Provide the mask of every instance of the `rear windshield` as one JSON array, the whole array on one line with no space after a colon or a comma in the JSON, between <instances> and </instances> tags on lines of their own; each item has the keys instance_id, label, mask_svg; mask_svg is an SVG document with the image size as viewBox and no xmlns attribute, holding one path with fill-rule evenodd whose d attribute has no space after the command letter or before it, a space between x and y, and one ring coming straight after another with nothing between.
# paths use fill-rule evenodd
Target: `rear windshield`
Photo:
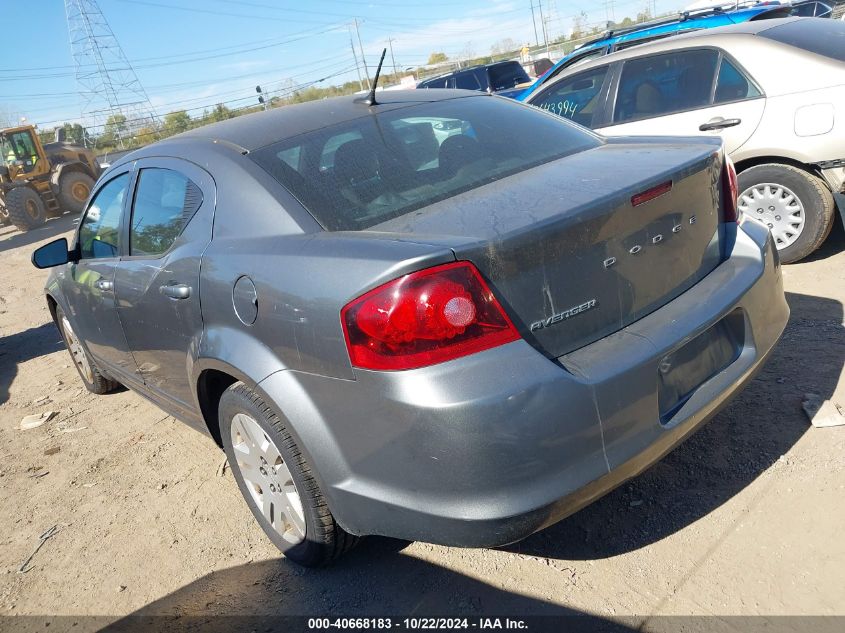
<instances>
[{"instance_id":1,"label":"rear windshield","mask_svg":"<svg viewBox=\"0 0 845 633\"><path fill-rule=\"evenodd\" d=\"M249 153L251 157L291 192L326 230L360 230L564 156L600 145L600 140L588 131L540 111L503 98L480 96L419 104L358 119L297 136Z\"/></svg>"},{"instance_id":2,"label":"rear windshield","mask_svg":"<svg viewBox=\"0 0 845 633\"><path fill-rule=\"evenodd\" d=\"M793 21L761 32L761 36L823 56L840 61L845 61L845 22L838 20L818 18L807 18Z\"/></svg>"},{"instance_id":3,"label":"rear windshield","mask_svg":"<svg viewBox=\"0 0 845 633\"><path fill-rule=\"evenodd\" d=\"M516 62L501 64L490 66L488 70L491 86L494 91L507 90L519 84L529 82L530 78L520 64Z\"/></svg>"}]
</instances>

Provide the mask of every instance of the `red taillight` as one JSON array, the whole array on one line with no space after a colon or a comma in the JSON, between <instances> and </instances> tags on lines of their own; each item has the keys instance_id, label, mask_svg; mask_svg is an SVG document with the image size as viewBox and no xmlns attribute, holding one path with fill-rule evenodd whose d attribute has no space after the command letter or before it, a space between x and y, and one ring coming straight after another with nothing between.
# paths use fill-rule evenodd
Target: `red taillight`
<instances>
[{"instance_id":1,"label":"red taillight","mask_svg":"<svg viewBox=\"0 0 845 633\"><path fill-rule=\"evenodd\" d=\"M737 202L738 195L737 174L732 160L727 155L725 158L722 175L722 182L724 205L724 222L739 222L738 201Z\"/></svg>"},{"instance_id":2,"label":"red taillight","mask_svg":"<svg viewBox=\"0 0 845 633\"><path fill-rule=\"evenodd\" d=\"M671 191L673 185L672 181L668 181L632 196L631 201L632 206L637 206L654 199Z\"/></svg>"},{"instance_id":3,"label":"red taillight","mask_svg":"<svg viewBox=\"0 0 845 633\"><path fill-rule=\"evenodd\" d=\"M352 365L363 369L384 370L400 370L416 368L447 361L517 340L520 336L475 267L470 262L455 262L411 273L381 286L350 302L341 312L341 319Z\"/></svg>"}]
</instances>

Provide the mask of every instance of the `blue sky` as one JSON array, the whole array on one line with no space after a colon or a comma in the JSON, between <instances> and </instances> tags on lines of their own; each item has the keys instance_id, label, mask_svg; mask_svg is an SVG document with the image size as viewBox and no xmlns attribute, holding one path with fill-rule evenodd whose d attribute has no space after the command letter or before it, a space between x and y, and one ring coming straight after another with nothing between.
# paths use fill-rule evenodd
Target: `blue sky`
<instances>
[{"instance_id":1,"label":"blue sky","mask_svg":"<svg viewBox=\"0 0 845 633\"><path fill-rule=\"evenodd\" d=\"M310 2L283 0L99 0L99 5L159 115L181 108L198 115L204 107L221 101L233 108L254 103L256 83L271 91L328 77L322 86L357 78L350 46L350 22L357 17L367 63L373 67L390 37L399 69L424 63L431 51L444 51L452 58L462 53L487 54L493 43L506 37L523 44L535 41L529 0L408 0L322 0ZM79 119L80 108L69 45L63 0L27 0L4 3L4 45L0 65L0 124L24 117L43 128ZM571 31L574 16L585 10L589 23L602 23L610 11L605 2L582 0L542 0L550 37ZM649 0L614 0L612 11L617 21L643 10ZM656 0L660 12L681 6L683 2Z\"/></svg>"}]
</instances>

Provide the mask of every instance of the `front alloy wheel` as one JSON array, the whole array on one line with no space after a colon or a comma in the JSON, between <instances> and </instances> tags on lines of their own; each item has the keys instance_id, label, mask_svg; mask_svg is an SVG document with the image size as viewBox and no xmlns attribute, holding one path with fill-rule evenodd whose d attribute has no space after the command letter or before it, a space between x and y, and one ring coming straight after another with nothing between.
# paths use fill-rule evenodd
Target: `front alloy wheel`
<instances>
[{"instance_id":1,"label":"front alloy wheel","mask_svg":"<svg viewBox=\"0 0 845 633\"><path fill-rule=\"evenodd\" d=\"M74 330L67 316L61 307L55 306L55 321L64 340L76 368L83 383L88 390L96 394L105 394L119 386L117 382L106 376L100 371L95 362L88 354Z\"/></svg>"},{"instance_id":2,"label":"front alloy wheel","mask_svg":"<svg viewBox=\"0 0 845 633\"><path fill-rule=\"evenodd\" d=\"M66 316L62 313L61 324L66 340L68 349L80 374L84 380L90 383L94 383L94 375L88 358L79 340L73 330L69 321Z\"/></svg>"}]
</instances>

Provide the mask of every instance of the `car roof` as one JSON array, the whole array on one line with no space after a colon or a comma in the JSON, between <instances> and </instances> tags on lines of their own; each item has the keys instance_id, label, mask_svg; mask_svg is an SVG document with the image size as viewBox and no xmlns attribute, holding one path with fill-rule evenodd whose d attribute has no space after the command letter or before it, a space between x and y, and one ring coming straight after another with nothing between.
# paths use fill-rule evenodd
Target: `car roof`
<instances>
[{"instance_id":1,"label":"car roof","mask_svg":"<svg viewBox=\"0 0 845 633\"><path fill-rule=\"evenodd\" d=\"M246 152L298 135L385 111L407 107L418 104L469 97L488 97L486 93L464 90L429 89L425 90L377 91L377 105L368 106L360 95L338 97L279 107L203 126L152 144L131 154L133 159L156 153L157 149L170 141L188 141L193 140L233 145Z\"/></svg>"},{"instance_id":2,"label":"car roof","mask_svg":"<svg viewBox=\"0 0 845 633\"><path fill-rule=\"evenodd\" d=\"M450 76L460 73L478 69L481 68L488 68L499 65L508 64L519 64L519 62L515 60L503 60L499 61L486 64L479 64L457 69L436 75L420 80L420 84Z\"/></svg>"},{"instance_id":3,"label":"car roof","mask_svg":"<svg viewBox=\"0 0 845 633\"><path fill-rule=\"evenodd\" d=\"M546 85L552 85L561 79L570 76L570 71L577 72L604 65L615 61L644 56L656 52L669 51L697 44L734 36L755 36L765 31L794 21L819 18L786 17L788 18L773 18L762 21L746 22L674 35L672 37L641 44L594 59L579 64L563 71L559 77Z\"/></svg>"},{"instance_id":4,"label":"car roof","mask_svg":"<svg viewBox=\"0 0 845 633\"><path fill-rule=\"evenodd\" d=\"M672 34L676 32L672 30L674 26L680 30L689 25L704 25L709 22L719 22L727 20L736 23L740 23L755 19L762 14L779 12L791 8L787 5L765 5L761 6L746 7L729 11L714 10L697 12L683 12L674 17L653 20L621 28L611 29L600 36L577 47L566 58L581 52L621 41L630 42L656 34ZM703 26L698 28L707 28Z\"/></svg>"}]
</instances>

